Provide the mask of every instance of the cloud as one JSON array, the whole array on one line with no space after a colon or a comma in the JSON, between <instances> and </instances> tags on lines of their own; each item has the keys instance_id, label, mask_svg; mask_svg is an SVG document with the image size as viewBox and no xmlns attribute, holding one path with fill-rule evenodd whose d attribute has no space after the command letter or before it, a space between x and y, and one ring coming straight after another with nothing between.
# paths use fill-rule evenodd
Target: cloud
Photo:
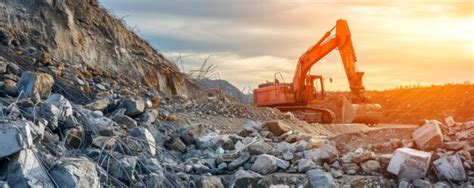
<instances>
[{"instance_id":1,"label":"cloud","mask_svg":"<svg viewBox=\"0 0 474 188\"><path fill-rule=\"evenodd\" d=\"M172 57L180 53L187 55L184 62L186 68L197 68L208 55L212 55L210 61L218 67L219 75L240 87L253 86L266 80L272 80L275 72L282 72L290 81L299 56L312 45L341 18L348 19L360 68L365 72L365 84L368 89L380 89L394 87L401 84L462 82L467 80L474 81L474 25L473 4L469 1L419 1L415 2L409 1L336 1L266 1L233 0L225 1L212 0L196 1L159 1L145 0L137 1L115 0L102 0L103 5L121 17L125 16L126 23L139 28L140 34L165 55ZM348 88L338 52L333 52L315 66L312 72L334 78L335 82L328 87L335 90Z\"/></svg>"}]
</instances>

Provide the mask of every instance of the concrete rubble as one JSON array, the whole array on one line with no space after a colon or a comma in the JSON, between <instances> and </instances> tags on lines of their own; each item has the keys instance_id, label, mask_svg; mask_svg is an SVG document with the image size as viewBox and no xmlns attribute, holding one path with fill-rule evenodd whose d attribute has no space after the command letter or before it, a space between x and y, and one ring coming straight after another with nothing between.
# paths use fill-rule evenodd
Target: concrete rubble
<instances>
[{"instance_id":1,"label":"concrete rubble","mask_svg":"<svg viewBox=\"0 0 474 188\"><path fill-rule=\"evenodd\" d=\"M396 130L376 137L384 137L381 143L370 140L368 145L357 139L366 136L370 132L357 132L338 135L323 134L324 130L316 129L320 125L301 122L290 113L284 113L272 108L261 108L241 103L219 90L203 90L161 55L105 12L96 0L53 1L5 1L0 12L0 23L4 25L18 24L18 27L0 28L0 187L247 187L468 187L474 184L474 121L458 122L451 116L444 119L445 124L435 120L426 121L421 127L403 128L405 135L396 134ZM59 18L50 22L38 23L45 18ZM92 12L100 12L100 15L87 15ZM36 23L23 25L20 21ZM373 132L383 132L383 127ZM65 32L56 28L68 28ZM99 59L92 54L101 54ZM43 33L51 30L51 35ZM28 27L27 32L20 30Z\"/></svg>"}]
</instances>

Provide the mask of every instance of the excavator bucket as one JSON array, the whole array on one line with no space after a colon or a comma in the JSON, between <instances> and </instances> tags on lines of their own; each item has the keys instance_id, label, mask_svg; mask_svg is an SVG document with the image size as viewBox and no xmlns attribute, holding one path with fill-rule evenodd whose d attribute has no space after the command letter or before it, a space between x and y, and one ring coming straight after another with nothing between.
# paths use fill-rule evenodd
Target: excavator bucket
<instances>
[{"instance_id":1,"label":"excavator bucket","mask_svg":"<svg viewBox=\"0 0 474 188\"><path fill-rule=\"evenodd\" d=\"M352 104L347 98L343 97L342 118L343 123L363 123L368 125L372 125L377 124L382 117L383 116L382 109L381 105L377 104Z\"/></svg>"}]
</instances>

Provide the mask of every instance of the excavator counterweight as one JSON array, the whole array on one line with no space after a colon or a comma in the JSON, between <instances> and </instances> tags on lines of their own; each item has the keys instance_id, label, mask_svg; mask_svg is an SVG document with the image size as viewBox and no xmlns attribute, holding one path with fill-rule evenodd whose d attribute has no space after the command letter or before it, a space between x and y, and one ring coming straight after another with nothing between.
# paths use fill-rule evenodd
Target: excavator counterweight
<instances>
[{"instance_id":1,"label":"excavator counterweight","mask_svg":"<svg viewBox=\"0 0 474 188\"><path fill-rule=\"evenodd\" d=\"M292 112L299 118L311 123L315 122L320 123L333 123L335 119L335 113L329 109L320 107L324 97L324 85L322 76L309 74L311 67L332 51L336 49L339 51L351 91L350 98L351 102L346 98L343 99L342 116L342 123L356 123L377 124L382 116L382 106L370 103L365 95L365 87L363 86L362 79L364 72L359 71L356 63L357 59L355 53L352 42L351 35L347 22L341 19L336 21L336 25L302 55L298 61L292 83L281 83L276 77L274 82L260 84L258 88L254 90L254 105L265 107L273 107L285 112ZM334 36L330 36L334 29L336 30Z\"/></svg>"}]
</instances>

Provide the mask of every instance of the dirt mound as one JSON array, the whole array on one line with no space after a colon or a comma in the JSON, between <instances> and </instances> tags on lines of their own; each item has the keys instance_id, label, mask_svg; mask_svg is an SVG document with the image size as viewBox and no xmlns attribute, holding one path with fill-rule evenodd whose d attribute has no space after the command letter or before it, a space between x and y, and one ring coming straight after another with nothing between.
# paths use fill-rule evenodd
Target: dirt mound
<instances>
[{"instance_id":1,"label":"dirt mound","mask_svg":"<svg viewBox=\"0 0 474 188\"><path fill-rule=\"evenodd\" d=\"M368 92L368 95L373 101L382 105L384 109L384 114L385 116L382 122L398 123L418 123L423 122L424 119L436 119L441 121L448 116L452 116L458 121L462 122L470 120L474 120L474 85L445 85L443 86L437 86L403 89L399 89L383 91L372 91Z\"/></svg>"},{"instance_id":2,"label":"dirt mound","mask_svg":"<svg viewBox=\"0 0 474 188\"><path fill-rule=\"evenodd\" d=\"M33 1L14 0L0 2L0 7L4 10L0 12L0 56L4 57L7 62L18 65L23 70L39 71L54 74L59 78L64 78L65 83L77 84L75 76L82 80L98 77L112 77L112 80L122 80L125 84L129 85L131 90L141 87L148 87L168 95L179 94L191 95L195 87L192 87L191 81L181 74L177 68L154 49L145 41L129 29L118 19L111 15L94 0L85 0L69 1L51 0ZM63 76L62 70L68 70L77 74L67 78Z\"/></svg>"}]
</instances>

